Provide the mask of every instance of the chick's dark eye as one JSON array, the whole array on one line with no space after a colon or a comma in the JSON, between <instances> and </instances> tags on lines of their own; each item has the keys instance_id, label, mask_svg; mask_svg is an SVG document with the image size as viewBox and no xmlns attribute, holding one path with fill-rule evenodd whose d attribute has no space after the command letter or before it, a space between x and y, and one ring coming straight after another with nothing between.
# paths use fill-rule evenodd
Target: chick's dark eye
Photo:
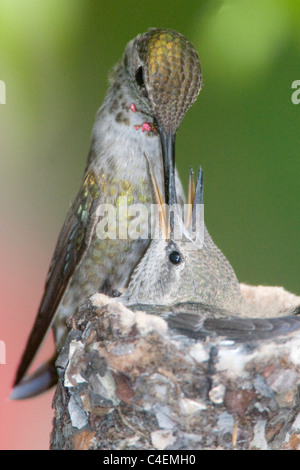
<instances>
[{"instance_id":1,"label":"chick's dark eye","mask_svg":"<svg viewBox=\"0 0 300 470\"><path fill-rule=\"evenodd\" d=\"M136 71L135 78L136 81L139 87L143 87L144 85L143 68L141 65Z\"/></svg>"},{"instance_id":2,"label":"chick's dark eye","mask_svg":"<svg viewBox=\"0 0 300 470\"><path fill-rule=\"evenodd\" d=\"M179 252L175 251L174 251L172 252L171 252L169 256L169 260L170 260L172 264L179 264L181 261L181 256Z\"/></svg>"}]
</instances>

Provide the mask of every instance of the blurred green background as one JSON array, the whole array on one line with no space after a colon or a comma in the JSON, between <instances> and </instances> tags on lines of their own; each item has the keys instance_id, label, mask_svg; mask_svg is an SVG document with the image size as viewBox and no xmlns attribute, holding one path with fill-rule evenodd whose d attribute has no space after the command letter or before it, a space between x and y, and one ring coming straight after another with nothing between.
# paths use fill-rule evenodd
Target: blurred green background
<instances>
[{"instance_id":1,"label":"blurred green background","mask_svg":"<svg viewBox=\"0 0 300 470\"><path fill-rule=\"evenodd\" d=\"M184 118L177 135L177 165L185 185L190 164L196 170L201 163L205 176L205 216L207 226L213 238L232 264L240 281L255 284L280 285L300 296L299 274L300 194L299 188L300 164L299 152L300 106L292 103L292 82L300 79L300 2L296 0L220 0L200 1L169 0L145 2L122 0L114 2L79 0L0 0L0 79L6 83L6 104L0 104L0 150L1 154L0 193L1 224L0 337L7 345L7 365L0 365L2 429L0 433L0 448L47 448L49 431L51 427L51 394L30 402L12 403L6 400L16 365L35 316L49 264L59 231L71 202L79 186L89 147L90 134L97 108L101 105L107 86L107 72L121 56L127 41L151 27L171 27L186 35L197 47L202 65L204 85L198 100ZM32 434L24 433L25 424L30 418ZM44 418L41 428L41 412Z\"/></svg>"}]
</instances>

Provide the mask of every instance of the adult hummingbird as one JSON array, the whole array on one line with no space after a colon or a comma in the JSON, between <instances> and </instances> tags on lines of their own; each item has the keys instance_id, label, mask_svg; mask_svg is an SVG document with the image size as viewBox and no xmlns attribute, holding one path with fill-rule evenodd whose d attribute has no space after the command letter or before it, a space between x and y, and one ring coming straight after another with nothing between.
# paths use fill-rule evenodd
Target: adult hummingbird
<instances>
[{"instance_id":1,"label":"adult hummingbird","mask_svg":"<svg viewBox=\"0 0 300 470\"><path fill-rule=\"evenodd\" d=\"M134 310L140 310L165 317L170 327L178 329L186 335L195 338L204 338L211 335L221 335L239 342L262 339L267 339L287 334L300 329L300 298L285 292L288 306L272 302L272 290L274 298L278 298L278 288L268 288L269 301L260 302L246 300L235 273L228 260L214 243L204 223L204 212L198 208L203 209L203 172L200 168L195 188L192 168L190 171L187 209L183 218L182 208L177 202L174 174L170 175L169 205L164 204L154 172L148 160L148 171L159 215L156 220L156 234L146 252L133 272L126 292L119 298L125 305ZM172 209L173 217L169 216Z\"/></svg>"},{"instance_id":2,"label":"adult hummingbird","mask_svg":"<svg viewBox=\"0 0 300 470\"><path fill-rule=\"evenodd\" d=\"M175 180L169 176L174 173L175 143L176 131L186 112L198 96L202 83L201 68L197 52L191 43L180 33L169 29L152 29L129 42L122 58L110 73L110 86L103 104L97 114L92 134L91 145L83 178L79 191L69 211L59 237L46 281L45 291L17 373L11 398L17 399L35 395L49 388L56 379L53 358L30 377L25 376L49 328L53 326L56 349L60 351L67 333L65 318L72 314L84 299L96 292L119 294L127 285L131 274L149 244L149 239L131 239L127 237L106 238L99 235L99 223L103 214L100 209L109 205L118 208L125 197L128 205L142 203L148 206L154 201L147 172L145 152L155 170L159 187L167 202L171 182ZM177 182L180 200L185 201L183 192L178 177Z\"/></svg>"}]
</instances>

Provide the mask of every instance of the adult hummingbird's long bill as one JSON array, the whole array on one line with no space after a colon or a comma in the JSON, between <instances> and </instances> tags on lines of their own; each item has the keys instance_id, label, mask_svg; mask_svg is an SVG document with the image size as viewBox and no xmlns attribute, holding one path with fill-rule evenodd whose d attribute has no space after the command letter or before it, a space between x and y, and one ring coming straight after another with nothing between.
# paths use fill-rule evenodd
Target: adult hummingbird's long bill
<instances>
[{"instance_id":1,"label":"adult hummingbird's long bill","mask_svg":"<svg viewBox=\"0 0 300 470\"><path fill-rule=\"evenodd\" d=\"M170 185L170 175L174 174L175 138L177 129L187 110L198 96L202 82L200 63L197 53L192 44L178 32L167 29L152 29L128 42L123 57L110 74L110 87L103 104L98 112L93 130L91 146L81 186L60 233L46 282L45 290L36 319L18 369L11 398L18 399L35 395L49 388L56 379L52 360L32 376L26 377L29 368L49 328L53 325L56 348L60 351L67 333L66 320L86 298L97 292L113 293L122 291L127 285L131 274L149 244L149 239L120 239L117 232L116 238L101 238L98 231L102 205L120 206L120 200L125 196L128 205L142 203L149 207L154 200L148 177L144 153L146 153L155 171L160 190L166 197L167 204ZM183 203L184 197L180 182L177 177L178 192Z\"/></svg>"}]
</instances>

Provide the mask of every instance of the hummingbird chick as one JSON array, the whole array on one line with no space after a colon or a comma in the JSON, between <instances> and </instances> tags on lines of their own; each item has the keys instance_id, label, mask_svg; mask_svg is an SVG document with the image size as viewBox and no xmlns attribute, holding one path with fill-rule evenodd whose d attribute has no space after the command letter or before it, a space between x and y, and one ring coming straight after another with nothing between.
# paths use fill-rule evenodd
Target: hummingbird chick
<instances>
[{"instance_id":1,"label":"hummingbird chick","mask_svg":"<svg viewBox=\"0 0 300 470\"><path fill-rule=\"evenodd\" d=\"M158 233L151 241L150 245L131 277L129 285L126 291L120 298L130 305L142 304L155 305L171 305L181 302L201 302L219 308L230 310L234 304L239 309L244 301L237 278L229 262L213 241L205 225L203 211L196 212L198 208L203 208L203 173L201 168L198 177L195 189L193 179L193 171L190 170L187 208L190 209L184 221L181 212L181 207L177 203L176 183L171 181L169 197L170 205L164 204L155 175L150 163L148 162L149 176L160 212L160 217L156 223L159 227ZM175 178L172 174L171 180Z\"/></svg>"},{"instance_id":2,"label":"hummingbird chick","mask_svg":"<svg viewBox=\"0 0 300 470\"><path fill-rule=\"evenodd\" d=\"M159 187L168 202L169 186L175 173L175 137L178 127L186 112L196 99L201 88L202 80L199 58L194 46L180 33L169 29L152 29L129 42L121 59L110 74L110 86L103 104L97 114L92 134L91 145L80 189L69 211L59 237L47 277L45 289L34 325L18 368L11 397L17 399L36 395L49 388L56 381L53 358L31 377L25 377L40 346L50 327L53 326L56 351L61 349L67 334L66 318L74 313L82 302L96 292L121 293L127 286L132 272L148 247L150 238L132 239L128 237L101 237L98 230L103 207L111 206L118 209L125 197L128 205L143 203L148 208L154 202L144 156L145 152L156 172ZM184 194L178 177L176 176L180 202L184 203Z\"/></svg>"},{"instance_id":3,"label":"hummingbird chick","mask_svg":"<svg viewBox=\"0 0 300 470\"><path fill-rule=\"evenodd\" d=\"M178 329L186 335L195 338L217 335L239 342L262 339L268 339L300 330L300 299L286 292L289 303L292 296L293 301L289 308L282 311L281 304L270 306L271 302L264 299L264 305L260 305L256 298L255 302L245 300L243 293L252 289L249 285L241 287L229 262L213 242L205 225L203 212L196 209L203 206L203 173L200 167L196 187L194 187L192 168L190 172L188 198L188 215L184 221L177 203L175 181L170 181L169 206L164 205L151 164L148 160L149 176L157 204L160 209L160 216L156 221L158 236L152 240L148 249L133 273L127 290L120 298L130 309L143 311L162 316L166 319L170 327ZM269 288L268 295L278 296L278 288ZM166 213L173 210L173 218ZM176 230L176 224L182 230ZM174 174L170 178L174 180Z\"/></svg>"}]
</instances>

